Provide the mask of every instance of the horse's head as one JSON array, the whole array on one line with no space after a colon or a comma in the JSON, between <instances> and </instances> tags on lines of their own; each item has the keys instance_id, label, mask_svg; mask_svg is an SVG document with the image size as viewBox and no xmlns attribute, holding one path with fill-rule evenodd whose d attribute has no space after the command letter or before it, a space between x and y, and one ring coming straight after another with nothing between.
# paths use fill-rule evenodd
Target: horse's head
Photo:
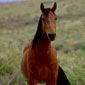
<instances>
[{"instance_id":1,"label":"horse's head","mask_svg":"<svg viewBox=\"0 0 85 85\"><path fill-rule=\"evenodd\" d=\"M53 41L55 39L56 35L56 23L57 17L55 13L55 11L57 7L56 2L55 2L52 8L44 8L43 2L42 4L41 2L40 8L42 13L41 17L42 23L42 27L43 31L47 36L49 40Z\"/></svg>"}]
</instances>

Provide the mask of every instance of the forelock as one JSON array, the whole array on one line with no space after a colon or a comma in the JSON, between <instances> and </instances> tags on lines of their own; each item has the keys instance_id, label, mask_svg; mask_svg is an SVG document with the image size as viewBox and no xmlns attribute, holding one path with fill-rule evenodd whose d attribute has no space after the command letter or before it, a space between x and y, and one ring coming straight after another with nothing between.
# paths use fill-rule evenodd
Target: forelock
<instances>
[{"instance_id":1,"label":"forelock","mask_svg":"<svg viewBox=\"0 0 85 85\"><path fill-rule=\"evenodd\" d=\"M46 17L47 17L50 12L53 13L52 9L50 8L45 8L43 12Z\"/></svg>"}]
</instances>

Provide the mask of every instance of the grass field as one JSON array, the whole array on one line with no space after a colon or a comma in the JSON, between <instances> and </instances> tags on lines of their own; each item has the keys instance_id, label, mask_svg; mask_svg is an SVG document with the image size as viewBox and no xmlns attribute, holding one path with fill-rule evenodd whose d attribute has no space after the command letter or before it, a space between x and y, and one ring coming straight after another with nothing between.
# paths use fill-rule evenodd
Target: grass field
<instances>
[{"instance_id":1,"label":"grass field","mask_svg":"<svg viewBox=\"0 0 85 85\"><path fill-rule=\"evenodd\" d=\"M0 3L0 85L25 85L26 83L26 82L21 73L20 69L20 65L22 57L22 52L25 45L31 40L32 40L34 35L37 28L38 20L41 13L39 7L42 0L36 0L36 4L34 0L27 0L29 1L25 1L14 3ZM56 0L58 5L58 7L56 13L58 17L57 26L57 30L56 34L57 34L56 40L52 43L57 50L59 63L61 65L65 72L71 84L72 85L85 85L85 0ZM53 2L52 0L43 0L43 1L46 6L47 7L52 6Z\"/></svg>"}]
</instances>

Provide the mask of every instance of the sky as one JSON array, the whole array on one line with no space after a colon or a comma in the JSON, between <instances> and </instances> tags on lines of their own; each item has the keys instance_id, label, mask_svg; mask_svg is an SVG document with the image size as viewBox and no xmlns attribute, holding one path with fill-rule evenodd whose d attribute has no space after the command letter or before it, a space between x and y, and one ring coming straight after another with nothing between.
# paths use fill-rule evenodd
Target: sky
<instances>
[{"instance_id":1,"label":"sky","mask_svg":"<svg viewBox=\"0 0 85 85\"><path fill-rule=\"evenodd\" d=\"M0 2L13 2L17 0L15 0L0 0Z\"/></svg>"}]
</instances>

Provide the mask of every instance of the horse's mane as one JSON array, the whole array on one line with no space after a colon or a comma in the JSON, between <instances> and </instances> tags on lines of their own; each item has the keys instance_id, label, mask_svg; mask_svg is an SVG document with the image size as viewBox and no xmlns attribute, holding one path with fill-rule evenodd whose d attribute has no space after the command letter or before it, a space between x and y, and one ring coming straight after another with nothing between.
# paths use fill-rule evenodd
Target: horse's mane
<instances>
[{"instance_id":1,"label":"horse's mane","mask_svg":"<svg viewBox=\"0 0 85 85\"><path fill-rule=\"evenodd\" d=\"M33 46L35 46L37 42L42 40L43 34L44 34L42 28L42 24L41 15L40 17L37 29L36 33L33 40L32 39Z\"/></svg>"}]
</instances>

